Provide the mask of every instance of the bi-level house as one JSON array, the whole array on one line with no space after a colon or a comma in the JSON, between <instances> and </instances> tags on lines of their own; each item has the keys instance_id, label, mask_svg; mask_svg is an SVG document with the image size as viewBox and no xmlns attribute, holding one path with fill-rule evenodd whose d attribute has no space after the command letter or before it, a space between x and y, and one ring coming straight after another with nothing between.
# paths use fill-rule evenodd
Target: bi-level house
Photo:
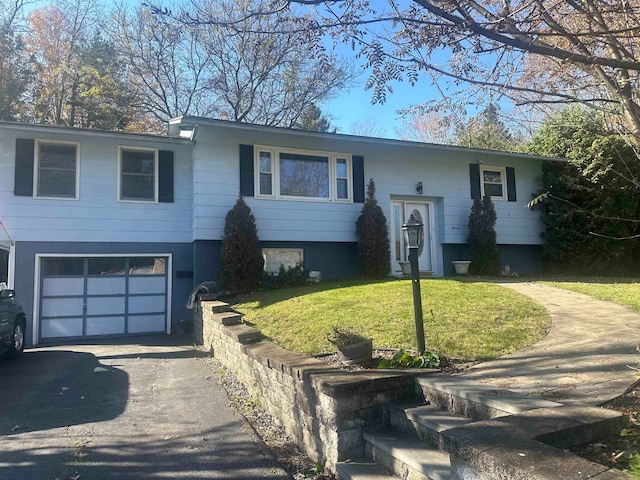
<instances>
[{"instance_id":1,"label":"bi-level house","mask_svg":"<svg viewBox=\"0 0 640 480\"><path fill-rule=\"evenodd\" d=\"M349 277L358 274L355 223L364 202L367 181L375 179L376 197L388 219L392 263L390 275L399 275L407 254L400 227L411 213L425 225L425 245L418 260L421 271L436 276L453 274L451 260L465 259L467 224L472 198L488 194L494 199L498 218L496 228L502 264L521 274L539 272L542 224L538 213L524 207L538 189L543 157L337 134L326 134L182 116L170 121L167 135L131 134L0 122L0 278L13 287L28 316L27 334L31 344L99 336L171 332L176 323L191 316L184 304L195 285L216 278L224 217L242 193L256 218L267 271L276 272L281 264L303 263L306 269L321 271L324 279Z\"/></svg>"}]
</instances>

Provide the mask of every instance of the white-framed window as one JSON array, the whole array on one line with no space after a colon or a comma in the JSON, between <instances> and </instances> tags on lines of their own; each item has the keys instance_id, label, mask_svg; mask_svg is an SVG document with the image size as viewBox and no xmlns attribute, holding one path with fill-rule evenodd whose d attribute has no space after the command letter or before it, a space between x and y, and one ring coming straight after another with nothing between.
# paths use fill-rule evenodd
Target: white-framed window
<instances>
[{"instance_id":1,"label":"white-framed window","mask_svg":"<svg viewBox=\"0 0 640 480\"><path fill-rule=\"evenodd\" d=\"M254 150L255 166L255 185L256 197L295 200L331 201L338 202L351 202L353 198L352 185L352 162L351 155L333 153L262 146L255 146Z\"/></svg>"},{"instance_id":2,"label":"white-framed window","mask_svg":"<svg viewBox=\"0 0 640 480\"><path fill-rule=\"evenodd\" d=\"M158 196L158 149L120 146L118 157L118 200L123 201L146 202L157 202Z\"/></svg>"},{"instance_id":3,"label":"white-framed window","mask_svg":"<svg viewBox=\"0 0 640 480\"><path fill-rule=\"evenodd\" d=\"M79 198L79 144L75 142L66 142L42 140L37 140L35 149L34 182L34 197L43 198L70 199L75 200Z\"/></svg>"},{"instance_id":4,"label":"white-framed window","mask_svg":"<svg viewBox=\"0 0 640 480\"><path fill-rule=\"evenodd\" d=\"M490 196L492 200L507 200L506 170L505 167L497 167L480 165L481 189L481 194L483 197L486 195Z\"/></svg>"}]
</instances>

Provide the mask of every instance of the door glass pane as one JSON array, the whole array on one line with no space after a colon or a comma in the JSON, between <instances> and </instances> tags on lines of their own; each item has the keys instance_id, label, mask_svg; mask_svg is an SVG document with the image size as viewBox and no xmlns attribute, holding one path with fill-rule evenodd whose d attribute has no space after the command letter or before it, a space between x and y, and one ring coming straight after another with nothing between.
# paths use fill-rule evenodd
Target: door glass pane
<instances>
[{"instance_id":1,"label":"door glass pane","mask_svg":"<svg viewBox=\"0 0 640 480\"><path fill-rule=\"evenodd\" d=\"M414 216L414 217L416 221L420 222L422 225L421 229L419 234L420 238L419 242L420 246L418 250L418 256L421 256L424 248L424 241L425 237L424 234L425 228L424 221L421 214L419 210L415 209L410 214Z\"/></svg>"},{"instance_id":2,"label":"door glass pane","mask_svg":"<svg viewBox=\"0 0 640 480\"><path fill-rule=\"evenodd\" d=\"M401 226L402 222L400 206L395 204L393 208L394 210L393 216L394 220L394 237L395 253L395 257L396 261L403 261L401 240L403 235Z\"/></svg>"},{"instance_id":3,"label":"door glass pane","mask_svg":"<svg viewBox=\"0 0 640 480\"><path fill-rule=\"evenodd\" d=\"M164 275L166 266L166 258L158 257L131 257L129 260L129 275Z\"/></svg>"},{"instance_id":4,"label":"door glass pane","mask_svg":"<svg viewBox=\"0 0 640 480\"><path fill-rule=\"evenodd\" d=\"M88 275L125 275L125 258L88 258Z\"/></svg>"},{"instance_id":5,"label":"door glass pane","mask_svg":"<svg viewBox=\"0 0 640 480\"><path fill-rule=\"evenodd\" d=\"M57 275L61 276L84 275L84 258L49 258L43 258L41 264L43 275Z\"/></svg>"}]
</instances>

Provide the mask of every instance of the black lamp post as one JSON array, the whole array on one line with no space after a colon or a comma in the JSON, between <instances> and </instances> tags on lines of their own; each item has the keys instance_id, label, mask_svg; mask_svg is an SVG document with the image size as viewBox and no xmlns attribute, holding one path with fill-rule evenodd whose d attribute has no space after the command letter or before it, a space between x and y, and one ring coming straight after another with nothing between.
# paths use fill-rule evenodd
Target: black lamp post
<instances>
[{"instance_id":1,"label":"black lamp post","mask_svg":"<svg viewBox=\"0 0 640 480\"><path fill-rule=\"evenodd\" d=\"M425 350L425 341L423 321L418 261L418 252L423 240L424 233L423 224L416 220L412 213L409 219L402 227L404 234L405 241L409 248L409 259L411 270L414 310L418 351L418 355L423 355Z\"/></svg>"}]
</instances>

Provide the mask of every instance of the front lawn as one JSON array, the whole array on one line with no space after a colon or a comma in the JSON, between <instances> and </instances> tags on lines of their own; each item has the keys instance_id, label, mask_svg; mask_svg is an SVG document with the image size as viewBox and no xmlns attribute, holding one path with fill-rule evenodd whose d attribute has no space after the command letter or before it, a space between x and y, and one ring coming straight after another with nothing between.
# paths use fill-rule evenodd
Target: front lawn
<instances>
[{"instance_id":1,"label":"front lawn","mask_svg":"<svg viewBox=\"0 0 640 480\"><path fill-rule=\"evenodd\" d=\"M305 354L316 354L334 351L325 338L333 325L351 326L374 339L374 347L415 349L415 329L411 281L403 279L376 282L352 281L335 282L327 281L310 286L263 291L237 297L232 301L234 309L246 315L244 319L286 349ZM545 310L524 296L491 283L460 281L446 279L422 279L421 284L427 349L458 359L475 360L492 359L533 343L543 337L551 324Z\"/></svg>"},{"instance_id":2,"label":"front lawn","mask_svg":"<svg viewBox=\"0 0 640 480\"><path fill-rule=\"evenodd\" d=\"M640 279L632 278L627 279L618 277L612 278L592 278L586 277L579 279L564 279L555 281L543 280L536 282L552 286L586 294L598 299L618 303L634 310L640 313Z\"/></svg>"}]
</instances>

